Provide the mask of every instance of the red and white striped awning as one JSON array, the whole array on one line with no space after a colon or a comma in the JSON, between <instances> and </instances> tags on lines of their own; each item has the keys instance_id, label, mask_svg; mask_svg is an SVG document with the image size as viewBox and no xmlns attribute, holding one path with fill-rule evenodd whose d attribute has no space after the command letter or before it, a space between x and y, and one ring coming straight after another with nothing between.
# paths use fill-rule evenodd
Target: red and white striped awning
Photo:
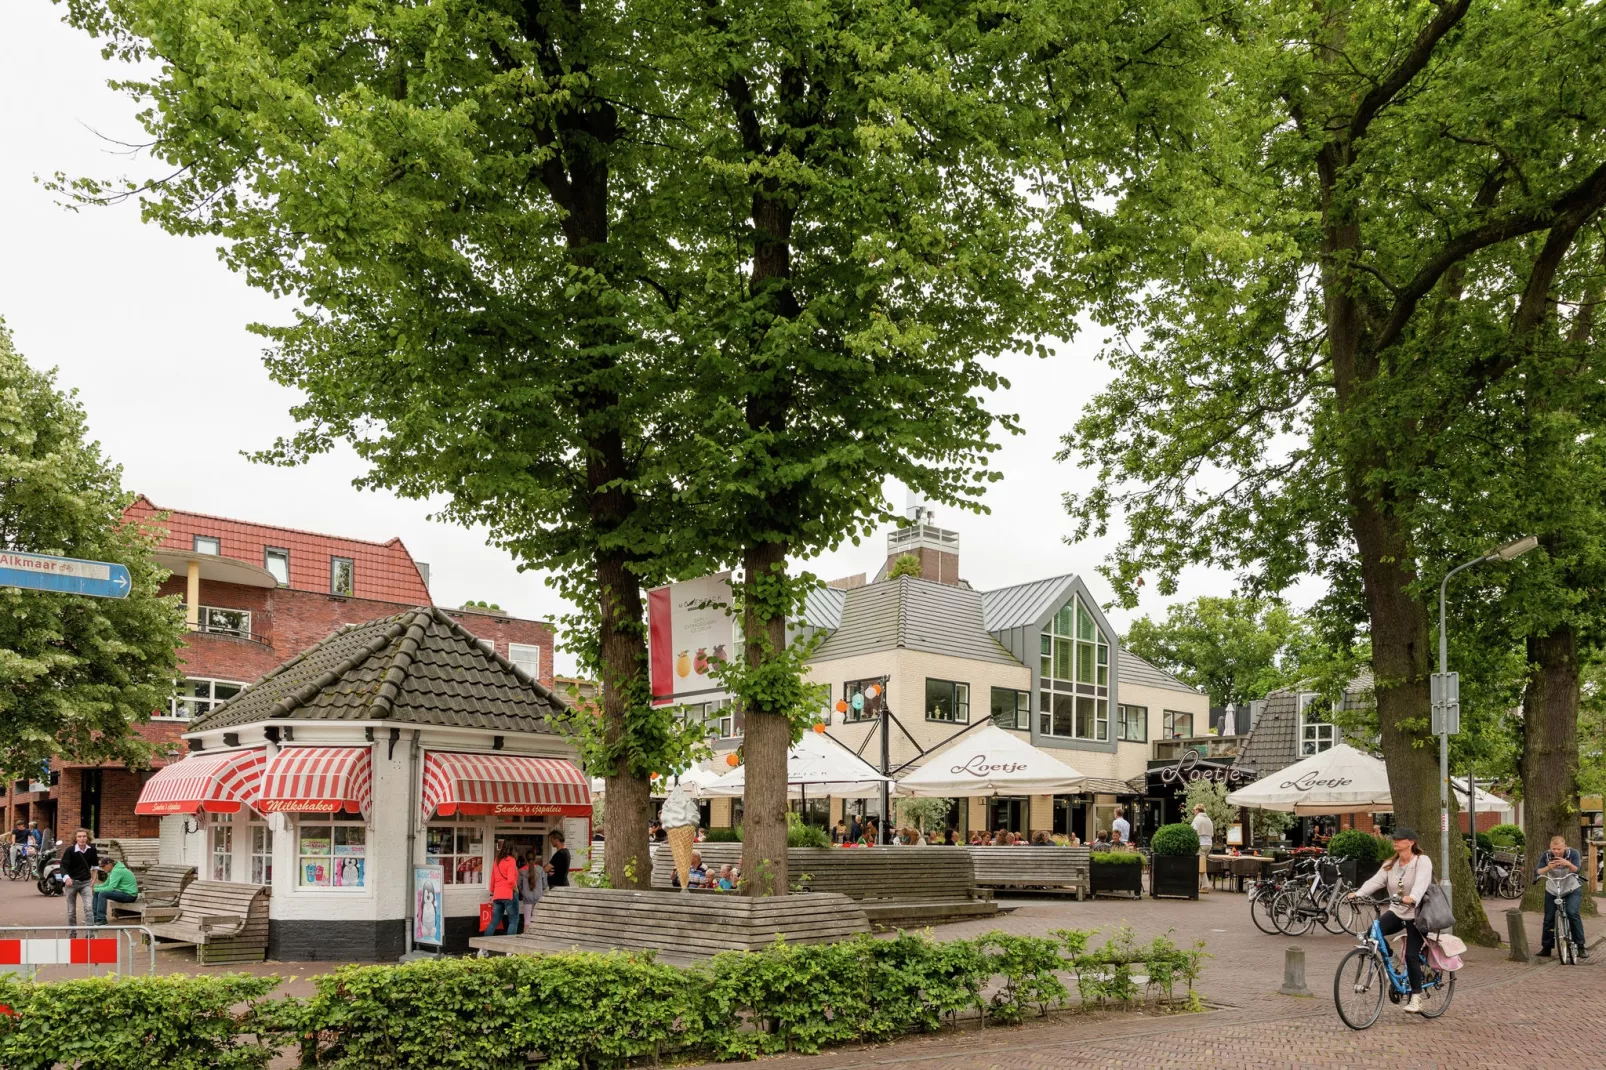
<instances>
[{"instance_id":1,"label":"red and white striped awning","mask_svg":"<svg viewBox=\"0 0 1606 1070\"><path fill-rule=\"evenodd\" d=\"M574 764L566 759L496 754L474 754L429 752L424 761L422 801L424 816L461 814L470 815L540 815L589 816L593 810L588 780Z\"/></svg>"},{"instance_id":2,"label":"red and white striped awning","mask_svg":"<svg viewBox=\"0 0 1606 1070\"><path fill-rule=\"evenodd\" d=\"M255 805L266 760L264 748L192 754L157 771L143 786L136 808L137 815L192 814L202 810L213 813L237 813L243 806Z\"/></svg>"},{"instance_id":3,"label":"red and white striped awning","mask_svg":"<svg viewBox=\"0 0 1606 1070\"><path fill-rule=\"evenodd\" d=\"M285 746L269 761L263 775L260 797L254 805L261 812L335 813L344 810L370 812L372 797L372 772L370 748L366 746Z\"/></svg>"}]
</instances>

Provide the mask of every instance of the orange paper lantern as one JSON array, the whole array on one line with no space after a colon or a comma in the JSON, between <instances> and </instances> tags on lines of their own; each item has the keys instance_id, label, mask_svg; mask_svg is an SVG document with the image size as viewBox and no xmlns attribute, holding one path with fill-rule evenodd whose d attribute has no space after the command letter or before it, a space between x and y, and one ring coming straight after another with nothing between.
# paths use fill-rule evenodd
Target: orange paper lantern
<instances>
[{"instance_id":1,"label":"orange paper lantern","mask_svg":"<svg viewBox=\"0 0 1606 1070\"><path fill-rule=\"evenodd\" d=\"M822 722L815 722L812 726L814 732L821 734L824 734L826 730L826 725Z\"/></svg>"},{"instance_id":2,"label":"orange paper lantern","mask_svg":"<svg viewBox=\"0 0 1606 1070\"><path fill-rule=\"evenodd\" d=\"M838 700L835 704L835 710L840 713L846 713L848 709L848 703L844 700Z\"/></svg>"},{"instance_id":3,"label":"orange paper lantern","mask_svg":"<svg viewBox=\"0 0 1606 1070\"><path fill-rule=\"evenodd\" d=\"M734 751L726 755L726 764L733 768L740 764L740 760L738 756Z\"/></svg>"}]
</instances>

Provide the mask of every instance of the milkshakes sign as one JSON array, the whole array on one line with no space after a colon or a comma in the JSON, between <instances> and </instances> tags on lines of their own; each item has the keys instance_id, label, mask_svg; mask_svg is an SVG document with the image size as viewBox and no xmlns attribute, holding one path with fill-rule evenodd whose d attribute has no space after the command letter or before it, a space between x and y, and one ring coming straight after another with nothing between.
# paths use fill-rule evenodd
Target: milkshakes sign
<instances>
[{"instance_id":1,"label":"milkshakes sign","mask_svg":"<svg viewBox=\"0 0 1606 1070\"><path fill-rule=\"evenodd\" d=\"M0 586L5 586L105 598L125 598L131 589L130 575L126 566L119 564L10 551L0 551Z\"/></svg>"},{"instance_id":2,"label":"milkshakes sign","mask_svg":"<svg viewBox=\"0 0 1606 1070\"><path fill-rule=\"evenodd\" d=\"M650 686L654 705L685 701L696 696L715 696L723 692L710 670L733 655L736 648L736 624L728 609L731 603L730 572L725 572L650 590L648 596Z\"/></svg>"}]
</instances>

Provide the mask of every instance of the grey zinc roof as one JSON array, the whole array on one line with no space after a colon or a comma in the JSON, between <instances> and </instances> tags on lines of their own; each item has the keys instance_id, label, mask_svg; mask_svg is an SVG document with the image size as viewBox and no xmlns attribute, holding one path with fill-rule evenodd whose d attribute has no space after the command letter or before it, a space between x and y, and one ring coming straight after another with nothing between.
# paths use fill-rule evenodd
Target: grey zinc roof
<instances>
[{"instance_id":1,"label":"grey zinc roof","mask_svg":"<svg viewBox=\"0 0 1606 1070\"><path fill-rule=\"evenodd\" d=\"M1132 684L1179 691L1197 695L1200 691L1125 649L1120 647L1117 654L1118 662L1118 679L1121 684Z\"/></svg>"},{"instance_id":2,"label":"grey zinc roof","mask_svg":"<svg viewBox=\"0 0 1606 1070\"><path fill-rule=\"evenodd\" d=\"M831 631L841 626L846 590L832 587L821 587L809 591L806 596L803 611L804 624L815 629Z\"/></svg>"},{"instance_id":3,"label":"grey zinc roof","mask_svg":"<svg viewBox=\"0 0 1606 1070\"><path fill-rule=\"evenodd\" d=\"M204 731L272 720L387 720L410 724L475 728L503 732L553 733L549 717L565 710L560 699L508 661L482 648L473 636L437 609L422 607L341 630L271 671L261 680L192 722L189 731Z\"/></svg>"},{"instance_id":4,"label":"grey zinc roof","mask_svg":"<svg viewBox=\"0 0 1606 1070\"><path fill-rule=\"evenodd\" d=\"M984 612L984 627L986 631L997 632L1018 627L1035 627L1051 612L1056 611L1065 600L1067 587L1076 576L1067 574L982 593Z\"/></svg>"},{"instance_id":5,"label":"grey zinc roof","mask_svg":"<svg viewBox=\"0 0 1606 1070\"><path fill-rule=\"evenodd\" d=\"M982 594L974 590L906 576L845 591L839 626L814 654L817 661L835 660L860 654L901 648L970 659L1019 664L983 626Z\"/></svg>"}]
</instances>

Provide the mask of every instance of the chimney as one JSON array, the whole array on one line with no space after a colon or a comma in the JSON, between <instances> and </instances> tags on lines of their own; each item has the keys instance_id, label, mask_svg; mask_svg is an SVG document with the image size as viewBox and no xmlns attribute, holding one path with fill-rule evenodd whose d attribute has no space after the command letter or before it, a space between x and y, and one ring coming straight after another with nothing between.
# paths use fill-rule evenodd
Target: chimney
<instances>
[{"instance_id":1,"label":"chimney","mask_svg":"<svg viewBox=\"0 0 1606 1070\"><path fill-rule=\"evenodd\" d=\"M888 534L886 571L889 575L899 559L905 556L913 556L919 561L921 578L950 585L959 585L959 534L936 526L931 509L922 504L911 494L906 512L911 524Z\"/></svg>"}]
</instances>

